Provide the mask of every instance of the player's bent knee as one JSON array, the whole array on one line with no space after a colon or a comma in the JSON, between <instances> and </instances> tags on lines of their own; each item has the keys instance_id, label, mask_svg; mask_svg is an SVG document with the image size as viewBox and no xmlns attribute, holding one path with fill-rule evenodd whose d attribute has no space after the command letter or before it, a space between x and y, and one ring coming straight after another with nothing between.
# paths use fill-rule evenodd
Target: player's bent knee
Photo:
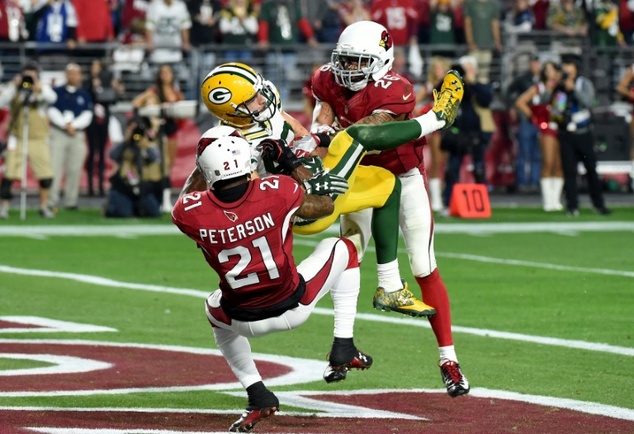
<instances>
[{"instance_id":1,"label":"player's bent knee","mask_svg":"<svg viewBox=\"0 0 634 434\"><path fill-rule=\"evenodd\" d=\"M342 237L338 239L343 242L348 252L348 263L346 269L356 268L359 267L359 258L357 248L354 242L347 238Z\"/></svg>"}]
</instances>

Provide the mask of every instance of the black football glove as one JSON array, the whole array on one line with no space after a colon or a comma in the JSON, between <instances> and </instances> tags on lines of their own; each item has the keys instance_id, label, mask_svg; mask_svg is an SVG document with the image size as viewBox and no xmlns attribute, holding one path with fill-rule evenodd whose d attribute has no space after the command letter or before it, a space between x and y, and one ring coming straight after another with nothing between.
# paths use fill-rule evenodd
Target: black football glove
<instances>
[{"instance_id":1,"label":"black football glove","mask_svg":"<svg viewBox=\"0 0 634 434\"><path fill-rule=\"evenodd\" d=\"M298 167L302 164L284 140L280 139L276 139L266 138L259 143L262 148L264 153L272 160L278 163L286 174L290 174Z\"/></svg>"}]
</instances>

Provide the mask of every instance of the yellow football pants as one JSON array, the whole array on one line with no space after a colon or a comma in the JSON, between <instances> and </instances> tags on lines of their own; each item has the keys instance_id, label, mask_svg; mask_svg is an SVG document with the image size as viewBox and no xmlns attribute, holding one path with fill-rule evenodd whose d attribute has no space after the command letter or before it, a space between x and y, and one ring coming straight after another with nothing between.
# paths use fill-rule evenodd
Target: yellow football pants
<instances>
[{"instance_id":1,"label":"yellow football pants","mask_svg":"<svg viewBox=\"0 0 634 434\"><path fill-rule=\"evenodd\" d=\"M318 233L323 231L329 227L336 221L340 214L346 214L368 208L381 208L385 203L394 189L396 179L394 175L386 169L374 166L359 166L359 163L366 152L365 148L344 130L335 136L328 149L328 153L323 161L326 168L330 169L330 172L343 177L347 179L349 187L346 193L336 198L334 212L330 215L303 226L296 225L292 228L295 233L305 235Z\"/></svg>"}]
</instances>

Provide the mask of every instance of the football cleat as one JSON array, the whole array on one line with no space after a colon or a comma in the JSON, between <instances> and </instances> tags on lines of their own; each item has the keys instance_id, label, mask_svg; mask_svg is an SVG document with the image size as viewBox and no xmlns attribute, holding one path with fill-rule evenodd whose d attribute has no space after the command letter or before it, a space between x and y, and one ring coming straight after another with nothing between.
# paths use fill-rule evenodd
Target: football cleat
<instances>
[{"instance_id":1,"label":"football cleat","mask_svg":"<svg viewBox=\"0 0 634 434\"><path fill-rule=\"evenodd\" d=\"M415 317L427 317L432 316L437 312L434 308L415 298L413 294L407 289L408 285L404 281L404 288L398 291L388 293L381 287L377 288L373 300L373 305L375 309L386 311L392 311Z\"/></svg>"},{"instance_id":2,"label":"football cleat","mask_svg":"<svg viewBox=\"0 0 634 434\"><path fill-rule=\"evenodd\" d=\"M253 409L251 410L247 408L242 414L240 418L229 427L229 432L250 432L258 422L269 417L274 415L274 414L278 409L278 407L266 407L258 409Z\"/></svg>"},{"instance_id":3,"label":"football cleat","mask_svg":"<svg viewBox=\"0 0 634 434\"><path fill-rule=\"evenodd\" d=\"M441 129L447 129L453 124L457 116L459 107L464 94L464 85L460 74L454 70L449 70L446 74L442 84L440 92L433 90L434 104L431 110L435 113L438 120L444 120L446 125Z\"/></svg>"},{"instance_id":4,"label":"football cleat","mask_svg":"<svg viewBox=\"0 0 634 434\"><path fill-rule=\"evenodd\" d=\"M347 373L350 369L359 369L363 370L368 369L372 366L373 360L371 356L362 352L355 348L356 354L350 361L342 364L336 364L330 363L324 372L323 377L327 383L338 382L346 379Z\"/></svg>"},{"instance_id":5,"label":"football cleat","mask_svg":"<svg viewBox=\"0 0 634 434\"><path fill-rule=\"evenodd\" d=\"M447 361L444 363L439 365L443 381L447 389L448 394L452 397L456 397L468 394L470 389L469 382L463 374L458 363L453 361Z\"/></svg>"}]
</instances>

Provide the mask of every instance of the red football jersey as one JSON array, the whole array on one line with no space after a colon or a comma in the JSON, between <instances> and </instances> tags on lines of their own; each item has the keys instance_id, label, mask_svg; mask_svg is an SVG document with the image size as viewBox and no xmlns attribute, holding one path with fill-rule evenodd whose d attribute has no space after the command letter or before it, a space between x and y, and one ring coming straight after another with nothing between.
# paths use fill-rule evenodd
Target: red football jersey
<instances>
[{"instance_id":1,"label":"red football jersey","mask_svg":"<svg viewBox=\"0 0 634 434\"><path fill-rule=\"evenodd\" d=\"M419 19L417 6L413 0L376 0L372 2L371 11L372 20L384 26L390 33L395 45L400 46L406 46L409 42L411 36L416 36L418 20Z\"/></svg>"},{"instance_id":2,"label":"red football jersey","mask_svg":"<svg viewBox=\"0 0 634 434\"><path fill-rule=\"evenodd\" d=\"M397 115L406 114L405 119L410 119L416 104L416 95L412 85L407 79L396 73L390 72L378 81L372 81L363 89L355 93L337 84L328 64L323 66L314 73L312 80L312 89L316 98L330 105L338 121L343 127L347 127L376 111L388 111ZM366 155L362 161L363 165L373 165L386 168L396 175L404 173L415 167L422 166L423 158L422 148L426 142L425 137L406 143L393 150L382 151L381 153Z\"/></svg>"},{"instance_id":3,"label":"red football jersey","mask_svg":"<svg viewBox=\"0 0 634 434\"><path fill-rule=\"evenodd\" d=\"M228 203L220 201L209 191L188 193L179 199L172 211L172 220L180 230L196 242L208 263L219 275L223 298L234 307L245 309L260 309L273 306L291 296L297 289L300 279L292 254L293 239L291 217L301 204L304 192L292 178L284 176L270 176L251 180L247 192L236 202Z\"/></svg>"}]
</instances>

